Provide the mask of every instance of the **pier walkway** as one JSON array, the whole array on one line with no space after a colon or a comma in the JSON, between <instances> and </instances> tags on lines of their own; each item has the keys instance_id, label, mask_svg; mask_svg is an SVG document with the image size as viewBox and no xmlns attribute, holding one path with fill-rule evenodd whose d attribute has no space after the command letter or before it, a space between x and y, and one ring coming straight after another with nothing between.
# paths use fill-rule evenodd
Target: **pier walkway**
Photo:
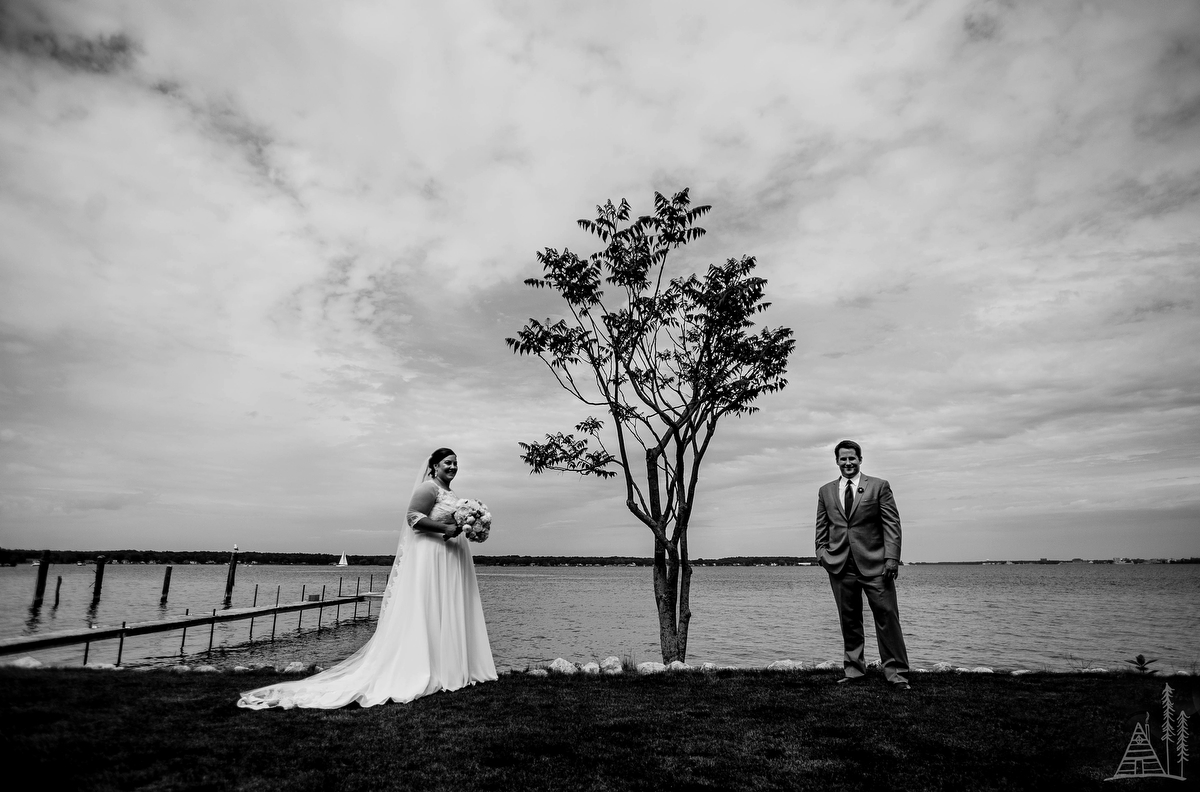
<instances>
[{"instance_id":1,"label":"pier walkway","mask_svg":"<svg viewBox=\"0 0 1200 792\"><path fill-rule=\"evenodd\" d=\"M291 603L243 608L215 609L210 613L180 616L151 621L124 623L118 626L83 628L0 640L0 656L77 644L88 644L98 641L115 639L123 643L125 637L177 630L186 630L193 627L210 626L210 650L212 630L216 623L268 617L273 617L272 636L274 635L274 620L279 614L367 603L369 619L371 602L382 598L382 592L365 592L360 594L321 599L309 599ZM318 630L320 626L320 615L318 615ZM117 664L120 665L120 649Z\"/></svg>"}]
</instances>

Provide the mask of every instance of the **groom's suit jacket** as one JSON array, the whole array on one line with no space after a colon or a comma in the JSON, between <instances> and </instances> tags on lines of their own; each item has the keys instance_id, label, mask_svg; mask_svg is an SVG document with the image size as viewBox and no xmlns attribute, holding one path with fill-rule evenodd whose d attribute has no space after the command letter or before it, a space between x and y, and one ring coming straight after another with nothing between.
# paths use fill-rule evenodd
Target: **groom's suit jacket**
<instances>
[{"instance_id":1,"label":"groom's suit jacket","mask_svg":"<svg viewBox=\"0 0 1200 792\"><path fill-rule=\"evenodd\" d=\"M901 547L901 525L898 511L889 483L885 480L860 474L860 492L856 492L849 515L844 514L844 506L839 496L839 479L822 486L819 491L816 518L816 555L819 562L832 574L841 574L848 557L851 553L862 577L871 577L882 575L886 558L900 559Z\"/></svg>"}]
</instances>

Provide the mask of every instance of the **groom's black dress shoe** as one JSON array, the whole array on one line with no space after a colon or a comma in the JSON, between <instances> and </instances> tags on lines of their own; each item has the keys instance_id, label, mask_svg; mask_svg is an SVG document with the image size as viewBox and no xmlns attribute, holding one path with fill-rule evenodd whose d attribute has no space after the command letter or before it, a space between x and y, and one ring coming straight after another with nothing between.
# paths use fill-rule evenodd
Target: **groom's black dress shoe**
<instances>
[{"instance_id":1,"label":"groom's black dress shoe","mask_svg":"<svg viewBox=\"0 0 1200 792\"><path fill-rule=\"evenodd\" d=\"M901 682L899 683L893 683L889 686L894 690L901 691L906 691L911 689L910 683L905 682Z\"/></svg>"}]
</instances>

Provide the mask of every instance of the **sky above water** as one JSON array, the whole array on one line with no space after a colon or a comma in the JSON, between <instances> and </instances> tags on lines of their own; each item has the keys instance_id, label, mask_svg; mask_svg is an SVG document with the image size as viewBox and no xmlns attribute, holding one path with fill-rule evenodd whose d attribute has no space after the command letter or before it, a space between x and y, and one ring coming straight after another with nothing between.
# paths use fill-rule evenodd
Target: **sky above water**
<instances>
[{"instance_id":1,"label":"sky above water","mask_svg":"<svg viewBox=\"0 0 1200 792\"><path fill-rule=\"evenodd\" d=\"M649 555L651 535L626 512L618 484L555 474L530 477L517 445L572 426L587 415L534 359L514 357L503 344L530 318L559 315L553 294L524 287L544 246L590 253L597 245L574 225L605 200L627 198L637 214L651 211L653 195L690 188L694 203L711 204L706 236L676 257L676 273L749 253L768 282L765 324L795 330L786 390L761 398L757 415L723 421L704 466L690 541L692 557L812 553L816 488L837 476L831 449L846 436L864 445L864 473L890 479L902 512L905 561L1200 556L1200 5L1193 2L995 2L627 3L101 2L8 0L0 17L0 545L30 548L242 549L374 554L393 552L412 484L431 449L450 445L461 459L456 492L485 500L496 519L485 553Z\"/></svg>"}]
</instances>

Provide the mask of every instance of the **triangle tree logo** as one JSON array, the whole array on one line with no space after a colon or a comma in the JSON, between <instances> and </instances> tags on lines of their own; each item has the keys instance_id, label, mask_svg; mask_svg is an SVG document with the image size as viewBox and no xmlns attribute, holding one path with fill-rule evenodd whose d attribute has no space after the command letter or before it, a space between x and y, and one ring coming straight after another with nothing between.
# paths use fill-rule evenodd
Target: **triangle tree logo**
<instances>
[{"instance_id":1,"label":"triangle tree logo","mask_svg":"<svg viewBox=\"0 0 1200 792\"><path fill-rule=\"evenodd\" d=\"M1162 761L1150 738L1150 715L1146 712L1146 724L1136 723L1130 741L1114 775L1105 781L1133 778L1156 777L1185 781L1184 769L1189 757L1189 716L1180 708L1177 712L1173 700L1173 689L1166 683L1162 694L1163 716L1161 733Z\"/></svg>"}]
</instances>

